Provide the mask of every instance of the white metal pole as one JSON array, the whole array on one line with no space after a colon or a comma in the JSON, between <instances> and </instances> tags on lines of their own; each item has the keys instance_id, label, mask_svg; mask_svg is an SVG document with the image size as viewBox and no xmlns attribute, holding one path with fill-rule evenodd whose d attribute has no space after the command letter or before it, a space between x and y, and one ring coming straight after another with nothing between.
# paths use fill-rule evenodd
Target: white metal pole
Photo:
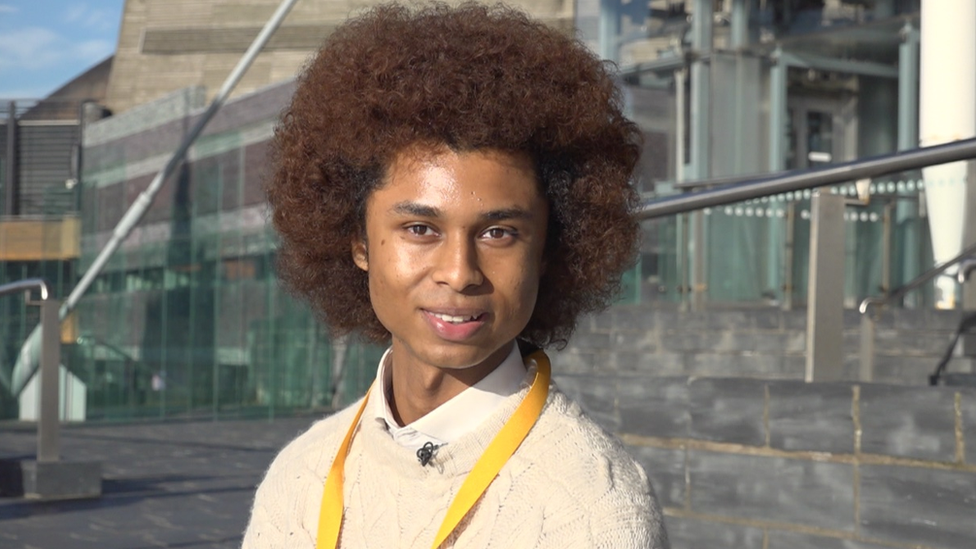
<instances>
[{"instance_id":1,"label":"white metal pole","mask_svg":"<svg viewBox=\"0 0 976 549\"><path fill-rule=\"evenodd\" d=\"M264 46L298 0L283 0L232 71L212 101L163 168L156 176L147 189L142 192L116 226L110 239L62 305L58 315L64 319L76 305L114 253L147 211L164 182L172 175L183 161L188 150L212 118L217 113ZM13 370L11 392L17 397L37 370L39 345L39 330L35 328L24 343Z\"/></svg>"},{"instance_id":2,"label":"white metal pole","mask_svg":"<svg viewBox=\"0 0 976 549\"><path fill-rule=\"evenodd\" d=\"M921 10L919 100L919 139L923 147L976 136L976 3L971 0L923 0ZM941 263L957 255L962 250L966 196L967 162L957 162L923 169L928 216L935 264ZM954 268L936 280L938 308L956 308L956 285Z\"/></svg>"}]
</instances>

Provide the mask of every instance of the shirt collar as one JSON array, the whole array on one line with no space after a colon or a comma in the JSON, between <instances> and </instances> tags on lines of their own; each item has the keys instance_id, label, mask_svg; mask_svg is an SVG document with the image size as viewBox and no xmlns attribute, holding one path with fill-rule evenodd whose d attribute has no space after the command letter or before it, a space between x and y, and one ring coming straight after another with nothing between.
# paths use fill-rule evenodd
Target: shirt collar
<instances>
[{"instance_id":1,"label":"shirt collar","mask_svg":"<svg viewBox=\"0 0 976 549\"><path fill-rule=\"evenodd\" d=\"M376 393L372 408L376 420L386 428L397 443L413 450L420 449L427 441L439 445L452 442L461 436L476 429L508 397L518 392L526 381L526 370L517 344L513 343L512 350L498 367L474 385L466 389L434 410L417 420L405 426L399 426L393 416L387 397L392 381L392 369L390 365L390 348L385 352L379 363L375 385Z\"/></svg>"}]
</instances>

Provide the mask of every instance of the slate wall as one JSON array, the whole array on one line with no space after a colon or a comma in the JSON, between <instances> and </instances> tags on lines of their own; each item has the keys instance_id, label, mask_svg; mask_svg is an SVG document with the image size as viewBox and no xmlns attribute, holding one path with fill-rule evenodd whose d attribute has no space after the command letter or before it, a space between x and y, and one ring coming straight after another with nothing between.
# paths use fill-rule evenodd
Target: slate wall
<instances>
[{"instance_id":1,"label":"slate wall","mask_svg":"<svg viewBox=\"0 0 976 549\"><path fill-rule=\"evenodd\" d=\"M879 384L835 383L806 384L800 381L651 375L627 371L556 375L557 384L605 427L618 434L648 472L666 515L666 522L674 549L824 549L937 548L970 549L976 546L976 388L913 387Z\"/></svg>"},{"instance_id":2,"label":"slate wall","mask_svg":"<svg viewBox=\"0 0 976 549\"><path fill-rule=\"evenodd\" d=\"M583 318L565 350L554 354L554 367L561 373L596 374L607 372L661 376L708 376L803 380L805 367L806 310L783 311L775 308L714 309L698 313L682 312L667 304L648 303L637 305L617 305L601 314ZM883 311L877 324L875 382L918 386L925 384L948 345L962 315L957 311L915 310L896 309ZM857 380L861 315L855 310L844 310L843 346L846 379ZM973 372L972 362L953 359L949 371Z\"/></svg>"}]
</instances>

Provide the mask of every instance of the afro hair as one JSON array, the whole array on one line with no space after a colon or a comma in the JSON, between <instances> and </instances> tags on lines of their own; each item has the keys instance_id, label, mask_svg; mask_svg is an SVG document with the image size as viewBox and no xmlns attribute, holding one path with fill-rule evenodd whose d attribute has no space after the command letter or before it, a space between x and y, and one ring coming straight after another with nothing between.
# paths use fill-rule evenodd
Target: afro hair
<instances>
[{"instance_id":1,"label":"afro hair","mask_svg":"<svg viewBox=\"0 0 976 549\"><path fill-rule=\"evenodd\" d=\"M593 55L582 43L511 8L467 3L454 7L436 4L414 9L394 4L376 7L338 27L300 75L295 93L276 130L272 149L273 169L267 188L273 224L280 236L278 273L288 289L307 300L337 334L356 330L372 341L385 342L390 336L371 308L367 274L353 264L349 245L364 232L365 201L384 181L385 170L397 153L417 143L444 145L456 151L491 149L529 154L550 208L543 274L535 309L519 338L535 346L565 345L580 314L605 308L617 293L622 273L635 260L640 228L631 214L638 197L630 182L641 150L641 130L622 115L620 97L608 66Z\"/></svg>"}]
</instances>

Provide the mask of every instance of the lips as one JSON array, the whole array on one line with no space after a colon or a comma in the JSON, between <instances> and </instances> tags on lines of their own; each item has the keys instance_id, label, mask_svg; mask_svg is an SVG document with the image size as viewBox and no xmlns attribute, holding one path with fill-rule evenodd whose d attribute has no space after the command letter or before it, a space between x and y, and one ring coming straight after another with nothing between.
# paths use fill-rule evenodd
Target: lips
<instances>
[{"instance_id":1,"label":"lips","mask_svg":"<svg viewBox=\"0 0 976 549\"><path fill-rule=\"evenodd\" d=\"M457 342L463 341L473 336L484 326L489 315L482 311L461 311L457 310L443 311L422 310L423 316L436 335L445 340Z\"/></svg>"}]
</instances>

